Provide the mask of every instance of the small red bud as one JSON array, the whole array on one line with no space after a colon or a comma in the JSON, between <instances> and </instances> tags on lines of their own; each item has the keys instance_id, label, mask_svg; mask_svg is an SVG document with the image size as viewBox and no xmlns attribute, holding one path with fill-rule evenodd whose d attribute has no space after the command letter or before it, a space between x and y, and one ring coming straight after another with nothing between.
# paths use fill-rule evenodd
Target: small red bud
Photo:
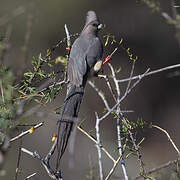
<instances>
[{"instance_id":1,"label":"small red bud","mask_svg":"<svg viewBox=\"0 0 180 180\"><path fill-rule=\"evenodd\" d=\"M56 140L57 136L58 135L54 133L52 138L51 141L54 142Z\"/></svg>"},{"instance_id":2,"label":"small red bud","mask_svg":"<svg viewBox=\"0 0 180 180\"><path fill-rule=\"evenodd\" d=\"M105 60L103 61L103 65L105 65L111 58L111 56L107 56Z\"/></svg>"},{"instance_id":3,"label":"small red bud","mask_svg":"<svg viewBox=\"0 0 180 180\"><path fill-rule=\"evenodd\" d=\"M66 50L69 51L72 49L70 47L66 47Z\"/></svg>"},{"instance_id":4,"label":"small red bud","mask_svg":"<svg viewBox=\"0 0 180 180\"><path fill-rule=\"evenodd\" d=\"M29 129L29 133L32 134L34 131L34 127L32 127Z\"/></svg>"},{"instance_id":5,"label":"small red bud","mask_svg":"<svg viewBox=\"0 0 180 180\"><path fill-rule=\"evenodd\" d=\"M52 135L55 137L57 137L57 134L55 133Z\"/></svg>"}]
</instances>

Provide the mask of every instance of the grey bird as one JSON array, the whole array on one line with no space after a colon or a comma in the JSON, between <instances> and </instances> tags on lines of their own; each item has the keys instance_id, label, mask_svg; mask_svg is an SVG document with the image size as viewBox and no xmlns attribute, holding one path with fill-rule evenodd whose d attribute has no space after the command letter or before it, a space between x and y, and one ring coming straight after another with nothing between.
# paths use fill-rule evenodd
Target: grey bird
<instances>
[{"instance_id":1,"label":"grey bird","mask_svg":"<svg viewBox=\"0 0 180 180\"><path fill-rule=\"evenodd\" d=\"M98 32L101 28L103 24L100 24L95 12L93 11L88 11L85 25L79 37L75 41L72 46L69 57L67 69L67 75L68 79L67 92L61 112L61 115L59 120L58 135L58 145L57 143L58 154L56 168L58 168L60 163L60 159L65 151L74 123L78 117L78 113L80 109L80 105L84 94L84 91L88 78L92 75L96 74L99 69L101 68L103 51L103 46L98 36Z\"/></svg>"}]
</instances>

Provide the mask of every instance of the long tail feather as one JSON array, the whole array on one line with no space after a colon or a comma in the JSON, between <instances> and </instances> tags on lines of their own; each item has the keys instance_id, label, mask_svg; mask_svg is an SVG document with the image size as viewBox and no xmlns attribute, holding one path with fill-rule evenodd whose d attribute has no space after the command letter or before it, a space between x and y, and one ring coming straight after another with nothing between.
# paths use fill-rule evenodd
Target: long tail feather
<instances>
[{"instance_id":1,"label":"long tail feather","mask_svg":"<svg viewBox=\"0 0 180 180\"><path fill-rule=\"evenodd\" d=\"M77 118L80 107L80 106L84 92L84 88L83 87L69 86L67 91L67 95L65 99L63 107L62 106L61 116L58 122L59 123L58 128L58 133L57 148L58 152L56 166L56 170L58 169L60 165L60 161L64 153L68 143L69 137L70 137L74 122Z\"/></svg>"}]
</instances>

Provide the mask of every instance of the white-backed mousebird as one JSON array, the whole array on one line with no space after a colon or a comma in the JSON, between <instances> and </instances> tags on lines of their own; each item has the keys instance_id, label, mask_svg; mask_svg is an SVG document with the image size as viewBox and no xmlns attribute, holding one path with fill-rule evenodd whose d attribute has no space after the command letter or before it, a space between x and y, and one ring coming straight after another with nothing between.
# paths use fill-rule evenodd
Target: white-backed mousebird
<instances>
[{"instance_id":1,"label":"white-backed mousebird","mask_svg":"<svg viewBox=\"0 0 180 180\"><path fill-rule=\"evenodd\" d=\"M57 145L58 153L56 168L59 168L60 160L66 148L72 129L74 122L77 118L84 92L84 91L88 77L92 74L92 71L96 73L100 69L102 64L103 46L98 36L98 32L102 25L99 21L94 11L88 11L85 25L79 37L75 41L72 46L69 57L67 69L68 84L67 87L67 94L62 108L60 117L58 123L59 123L58 130L58 141Z\"/></svg>"}]
</instances>

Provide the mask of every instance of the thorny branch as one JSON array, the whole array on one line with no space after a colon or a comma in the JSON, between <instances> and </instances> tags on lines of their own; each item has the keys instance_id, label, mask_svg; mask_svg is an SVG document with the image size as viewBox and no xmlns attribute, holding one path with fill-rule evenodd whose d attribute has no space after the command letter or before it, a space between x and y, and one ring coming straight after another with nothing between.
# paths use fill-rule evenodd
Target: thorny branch
<instances>
[{"instance_id":1,"label":"thorny branch","mask_svg":"<svg viewBox=\"0 0 180 180\"><path fill-rule=\"evenodd\" d=\"M119 116L120 112L120 106L118 106L116 110L117 118L117 136L118 148L119 154L121 158L118 160L121 160L121 164L125 180L129 180L128 179L127 171L125 165L125 161L123 157L122 141L121 136L121 121ZM116 78L115 72L113 67L109 62L108 64L111 70L112 76L115 86L117 94L117 98L115 98L116 104L119 101L120 97L120 90L119 85ZM114 163L114 165L107 177L108 177L113 173L113 169L114 169L116 163ZM113 97L116 97L115 93L113 93Z\"/></svg>"},{"instance_id":2,"label":"thorny branch","mask_svg":"<svg viewBox=\"0 0 180 180\"><path fill-rule=\"evenodd\" d=\"M100 179L104 178L103 177L102 163L101 146L100 135L99 128L100 122L106 118L111 112L116 110L116 112L122 116L122 113L119 106L122 101L131 91L140 81L149 70L149 69L142 75L141 76L132 86L130 86L135 64L135 62L133 62L133 63L130 75L130 79L127 86L126 90L123 96L121 98L120 95L120 90L119 86L118 81L116 78L114 69L110 63L108 63L109 67L110 67L112 76L115 84L117 93L117 98L114 91L113 92L109 81L107 76L100 76L104 78L105 78L106 81L110 91L116 103L113 107L114 108L110 108L108 103L103 94L96 86L96 85L91 82L88 83L94 88L94 89L101 98L104 103L106 108L108 112L103 116L104 117L99 118L96 113L96 129L97 145L99 164L99 169ZM120 156L119 156L118 160L114 160L114 157L113 159L113 163L114 163L113 167L110 171L106 178L107 179L109 178L114 171L119 161L121 161L121 163L125 179L128 180L127 169L126 171L125 163L123 159L123 154L121 138L120 133L120 128L121 128L119 123L120 119L117 119L118 143L118 147ZM138 149L134 139L131 132L129 132L131 139L134 142L133 145L137 152L141 166L143 167L143 162L142 164L141 156ZM85 133L90 139L94 141L94 137L93 139L89 134Z\"/></svg>"},{"instance_id":3,"label":"thorny branch","mask_svg":"<svg viewBox=\"0 0 180 180\"><path fill-rule=\"evenodd\" d=\"M110 113L114 111L125 98L132 90L132 89L136 88L135 87L142 79L149 71L149 69L147 69L147 70L144 74L140 75L139 79L130 87L132 88L129 88L129 89L120 99L110 110L111 111L109 111L104 115L99 119L102 120L106 118Z\"/></svg>"},{"instance_id":4,"label":"thorny branch","mask_svg":"<svg viewBox=\"0 0 180 180\"><path fill-rule=\"evenodd\" d=\"M131 91L141 80L144 77L148 74L149 68L145 73L139 76L138 75L138 80L131 86L129 85L127 89L126 87L126 91L125 93L113 107L114 108L107 108L108 107L109 107L108 103L104 97L102 95L99 89L97 89L95 85L90 82L89 84L94 88L103 101L107 109L108 109L108 114L104 117L98 118L99 120L99 122L109 115L109 114L117 108L122 101ZM118 163L121 159L122 157L120 156L116 161L100 143L99 139L98 141L93 137L90 135L79 126L78 125L78 129L82 132L89 138L99 146L101 152L102 149L106 154L113 162L114 163L112 168L106 177L105 180L109 179L110 175L111 176L115 169ZM22 148L22 152L23 151L31 155L32 156L41 160L41 162L45 168L51 178L56 178L57 174L58 173L54 174L54 172L49 166L49 161L51 156L54 152L54 146L52 146L50 153L49 152L45 159L47 161L42 161L42 158L36 153L31 153L26 150ZM124 124L128 126L127 121L126 123L125 118L123 118L123 120ZM137 146L135 143L134 146L137 151L137 154L139 151ZM132 135L133 136L131 132L129 132L131 139L133 139ZM105 77L106 82L109 82L107 77ZM133 78L134 77L130 77L129 80L132 80ZM108 86L109 87L111 87L110 82ZM140 160L141 156L139 153L139 158ZM112 94L112 89L109 88L111 92ZM114 92L113 91L114 97L116 97ZM130 128L127 129L130 131ZM102 173L102 169L101 167L101 171ZM115 81L118 82L118 81L119 80ZM133 141L135 142L136 141L132 140ZM143 167L143 162L142 165ZM109 66L111 66L110 64ZM55 142L54 144L56 144ZM101 172L100 174L102 174ZM120 93L119 94L120 96ZM45 162L47 163L44 163Z\"/></svg>"},{"instance_id":5,"label":"thorny branch","mask_svg":"<svg viewBox=\"0 0 180 180\"><path fill-rule=\"evenodd\" d=\"M123 172L125 180L128 180L127 170L125 165L125 161L123 155L123 144L121 134L122 125L120 117L120 113L121 115L122 113L120 109L120 106L118 106L116 110L117 118L117 135L118 149L120 157L121 157L120 160ZM114 101L118 102L120 99L120 89L115 73L113 66L110 63L108 64L111 70L113 80L116 88L117 94L117 99ZM132 77L134 69L135 61L133 61L132 70L131 68L130 78ZM128 91L131 81L131 79L128 83L126 90L127 91Z\"/></svg>"},{"instance_id":6,"label":"thorny branch","mask_svg":"<svg viewBox=\"0 0 180 180\"><path fill-rule=\"evenodd\" d=\"M133 146L136 151L138 158L138 159L140 166L142 172L140 172L142 176L145 176L145 172L144 163L143 163L141 154L139 150L139 148L136 143L135 141L136 141L134 137L132 131L131 133L131 129L130 129L125 117L124 116L122 113L120 113L122 118L123 123L124 123L128 130L129 135L133 144ZM130 79L127 86L125 93L126 94L127 94L129 90L133 87L133 84L131 88L130 86L132 79L133 74L135 65L135 61L133 61L133 63L130 75ZM137 80L134 84L141 82Z\"/></svg>"}]
</instances>

